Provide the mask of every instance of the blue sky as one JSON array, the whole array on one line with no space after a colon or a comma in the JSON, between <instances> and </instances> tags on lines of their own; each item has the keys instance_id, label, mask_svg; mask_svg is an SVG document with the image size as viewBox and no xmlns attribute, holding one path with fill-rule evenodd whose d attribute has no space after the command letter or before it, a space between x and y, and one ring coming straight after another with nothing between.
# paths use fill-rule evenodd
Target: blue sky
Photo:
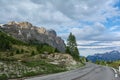
<instances>
[{"instance_id":1,"label":"blue sky","mask_svg":"<svg viewBox=\"0 0 120 80\"><path fill-rule=\"evenodd\" d=\"M91 55L95 53L100 53L109 51L114 50L120 50L120 0L0 0L0 13L1 17L0 24L6 23L10 21L26 21L30 22L34 25L36 25L39 27L44 27L48 29L53 29L57 32L58 36L60 36L65 40L66 40L70 32L71 32L76 36L77 40L78 47L80 52L80 55L84 56Z\"/></svg>"}]
</instances>

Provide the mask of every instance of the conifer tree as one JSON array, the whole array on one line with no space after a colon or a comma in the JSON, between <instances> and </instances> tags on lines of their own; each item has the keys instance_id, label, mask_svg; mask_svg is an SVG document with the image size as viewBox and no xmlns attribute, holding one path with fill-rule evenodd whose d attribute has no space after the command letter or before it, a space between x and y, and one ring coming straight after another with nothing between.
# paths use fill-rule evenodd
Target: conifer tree
<instances>
[{"instance_id":1,"label":"conifer tree","mask_svg":"<svg viewBox=\"0 0 120 80\"><path fill-rule=\"evenodd\" d=\"M77 47L76 38L75 37L71 32L68 37L67 42L66 52L70 54L72 57L73 55L73 59L74 57L77 61L79 58L79 52Z\"/></svg>"}]
</instances>

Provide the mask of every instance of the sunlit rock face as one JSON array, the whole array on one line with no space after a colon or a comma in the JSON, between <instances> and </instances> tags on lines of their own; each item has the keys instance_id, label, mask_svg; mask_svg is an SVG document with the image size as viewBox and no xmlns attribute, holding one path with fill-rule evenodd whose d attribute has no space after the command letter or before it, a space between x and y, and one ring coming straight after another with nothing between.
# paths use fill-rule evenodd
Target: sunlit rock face
<instances>
[{"instance_id":1,"label":"sunlit rock face","mask_svg":"<svg viewBox=\"0 0 120 80\"><path fill-rule=\"evenodd\" d=\"M34 41L32 42L41 43L46 43L58 49L59 51L64 52L65 52L65 44L63 40L59 37L57 35L55 31L53 30L47 30L43 27L37 27L32 25L31 23L27 22L17 22L14 21L10 22L6 24L0 25L1 30L2 30L9 34L10 35L11 35L16 38L25 42Z\"/></svg>"}]
</instances>

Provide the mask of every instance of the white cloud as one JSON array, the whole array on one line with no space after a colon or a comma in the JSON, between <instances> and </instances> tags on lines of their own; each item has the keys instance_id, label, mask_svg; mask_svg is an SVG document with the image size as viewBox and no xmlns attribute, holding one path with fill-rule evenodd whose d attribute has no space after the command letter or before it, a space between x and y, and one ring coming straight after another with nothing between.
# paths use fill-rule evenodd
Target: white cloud
<instances>
[{"instance_id":1,"label":"white cloud","mask_svg":"<svg viewBox=\"0 0 120 80\"><path fill-rule=\"evenodd\" d=\"M81 49L79 51L81 56L86 56L87 57L89 55L93 55L97 53L101 53L110 52L112 50L108 49L110 50L106 49L83 49L85 50Z\"/></svg>"},{"instance_id":2,"label":"white cloud","mask_svg":"<svg viewBox=\"0 0 120 80\"><path fill-rule=\"evenodd\" d=\"M83 40L81 40L76 42L78 43L76 44L81 45L86 45L91 44L97 42L99 41L91 41L87 40L89 41L85 40L87 41Z\"/></svg>"},{"instance_id":3,"label":"white cloud","mask_svg":"<svg viewBox=\"0 0 120 80\"><path fill-rule=\"evenodd\" d=\"M33 23L38 25L43 24L56 24L60 23L58 24L69 22L71 21L71 19L67 17L59 11L55 9L54 5L49 2L45 2L44 4L36 4L30 1L31 0L27 0L15 1L17 0L8 1L0 0L3 2L1 3L0 4L2 4L5 6L0 6L0 11L1 9L0 16L1 14L3 18L3 22L6 21L16 20L21 21L29 21ZM3 14L4 13L6 14Z\"/></svg>"},{"instance_id":4,"label":"white cloud","mask_svg":"<svg viewBox=\"0 0 120 80\"><path fill-rule=\"evenodd\" d=\"M97 1L99 0L89 0L91 1L87 0L75 0L77 1L71 0L65 0L67 1L61 0L58 1L52 0L52 4L54 4L59 11L60 11L67 16L73 19L79 20L80 18L80 20L89 21L98 21L102 22L107 20L105 19L108 18L119 15L118 12L115 11L119 9L113 7L114 3L115 5L116 0L108 0L110 1L102 0Z\"/></svg>"},{"instance_id":5,"label":"white cloud","mask_svg":"<svg viewBox=\"0 0 120 80\"><path fill-rule=\"evenodd\" d=\"M107 20L105 19L115 16L117 16L119 11L117 11L118 9L114 7L113 8L113 4L115 4L116 0L108 0L110 1L102 0L90 0L92 1L86 0L75 0L77 1L72 0L68 0L64 1L64 0L31 0L20 0L22 1L14 0L10 0L12 1L6 0L1 0L0 3L1 1L0 11L1 9L0 15L4 18L6 19L1 21L5 22L7 17L7 20L17 20L21 21L26 20L38 25L43 24L49 24L51 23L56 24L60 23L59 24L67 23L68 24L73 21L77 21L82 20L80 21L85 21L102 22ZM6 16L7 13L10 16ZM6 13L6 14L4 14L2 13ZM101 5L102 3L102 7Z\"/></svg>"},{"instance_id":6,"label":"white cloud","mask_svg":"<svg viewBox=\"0 0 120 80\"><path fill-rule=\"evenodd\" d=\"M76 36L79 46L80 50L80 52L83 47L87 50L86 53L89 51L97 52L97 50L91 50L87 48L90 48L95 49L100 48L115 47L118 49L119 45L120 45L118 41L120 40L120 29L119 25L112 25L114 26L108 25L105 25L103 24L109 20L106 20L115 17L120 16L120 11L118 7L114 7L114 6L118 0L0 0L0 13L1 19L0 23L5 23L11 21L28 21L32 23L34 24L32 25L42 26L48 29L52 28L52 29L56 30L59 36L62 36L63 39L66 39L68 36L70 31L71 32ZM108 23L113 23L120 22L120 21L118 18ZM103 42L106 41L111 41L110 43L108 42ZM85 53L86 52L84 50L83 53ZM98 43L96 42L101 41ZM88 46L86 45L89 44ZM97 45L92 45L95 44ZM87 46L82 46L85 45ZM82 43L81 41L82 39Z\"/></svg>"},{"instance_id":7,"label":"white cloud","mask_svg":"<svg viewBox=\"0 0 120 80\"><path fill-rule=\"evenodd\" d=\"M103 48L116 47L120 47L120 41L88 41L88 43L85 41L79 41L78 49L79 48L90 48L88 49L93 48L91 49L98 48ZM85 43L84 44L84 42L85 42ZM91 46L91 44L92 44L92 45Z\"/></svg>"},{"instance_id":8,"label":"white cloud","mask_svg":"<svg viewBox=\"0 0 120 80\"><path fill-rule=\"evenodd\" d=\"M103 53L108 52L112 50L116 50L120 51L120 41L81 41L77 42L81 45L78 46L80 53L80 55L85 56L91 55L97 53Z\"/></svg>"},{"instance_id":9,"label":"white cloud","mask_svg":"<svg viewBox=\"0 0 120 80\"><path fill-rule=\"evenodd\" d=\"M112 31L116 30L120 30L120 26L116 25L114 26L113 26L109 29Z\"/></svg>"},{"instance_id":10,"label":"white cloud","mask_svg":"<svg viewBox=\"0 0 120 80\"><path fill-rule=\"evenodd\" d=\"M76 27L78 28L75 27L71 28L70 31L71 32L77 36L78 36L78 39L83 40L81 39L86 40L91 40L89 39L94 40L93 38L103 34L106 30L105 26L100 23L99 24L98 22L90 26L89 25L85 25L82 27Z\"/></svg>"}]
</instances>

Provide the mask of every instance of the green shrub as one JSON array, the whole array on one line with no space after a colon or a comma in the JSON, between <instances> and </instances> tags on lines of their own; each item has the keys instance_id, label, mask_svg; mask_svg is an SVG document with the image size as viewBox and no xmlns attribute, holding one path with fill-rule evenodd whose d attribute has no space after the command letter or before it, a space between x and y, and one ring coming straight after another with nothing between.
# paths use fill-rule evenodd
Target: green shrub
<instances>
[{"instance_id":1,"label":"green shrub","mask_svg":"<svg viewBox=\"0 0 120 80\"><path fill-rule=\"evenodd\" d=\"M44 53L45 51L49 53L59 52L57 49L47 44L39 44L38 46L37 44L36 50L40 53Z\"/></svg>"},{"instance_id":2,"label":"green shrub","mask_svg":"<svg viewBox=\"0 0 120 80\"><path fill-rule=\"evenodd\" d=\"M11 51L10 56L13 56L15 54L12 52Z\"/></svg>"},{"instance_id":3,"label":"green shrub","mask_svg":"<svg viewBox=\"0 0 120 80\"><path fill-rule=\"evenodd\" d=\"M28 77L37 75L37 73L32 71L31 72L27 72L23 74L24 77Z\"/></svg>"},{"instance_id":4,"label":"green shrub","mask_svg":"<svg viewBox=\"0 0 120 80\"><path fill-rule=\"evenodd\" d=\"M20 54L20 52L18 48L16 51L16 54Z\"/></svg>"},{"instance_id":5,"label":"green shrub","mask_svg":"<svg viewBox=\"0 0 120 80\"><path fill-rule=\"evenodd\" d=\"M31 53L31 56L34 56L35 54L35 52L33 50Z\"/></svg>"},{"instance_id":6,"label":"green shrub","mask_svg":"<svg viewBox=\"0 0 120 80\"><path fill-rule=\"evenodd\" d=\"M8 80L8 78L5 74L1 74L3 75L0 75L0 80Z\"/></svg>"},{"instance_id":7,"label":"green shrub","mask_svg":"<svg viewBox=\"0 0 120 80\"><path fill-rule=\"evenodd\" d=\"M21 53L24 53L24 49L21 49Z\"/></svg>"}]
</instances>

